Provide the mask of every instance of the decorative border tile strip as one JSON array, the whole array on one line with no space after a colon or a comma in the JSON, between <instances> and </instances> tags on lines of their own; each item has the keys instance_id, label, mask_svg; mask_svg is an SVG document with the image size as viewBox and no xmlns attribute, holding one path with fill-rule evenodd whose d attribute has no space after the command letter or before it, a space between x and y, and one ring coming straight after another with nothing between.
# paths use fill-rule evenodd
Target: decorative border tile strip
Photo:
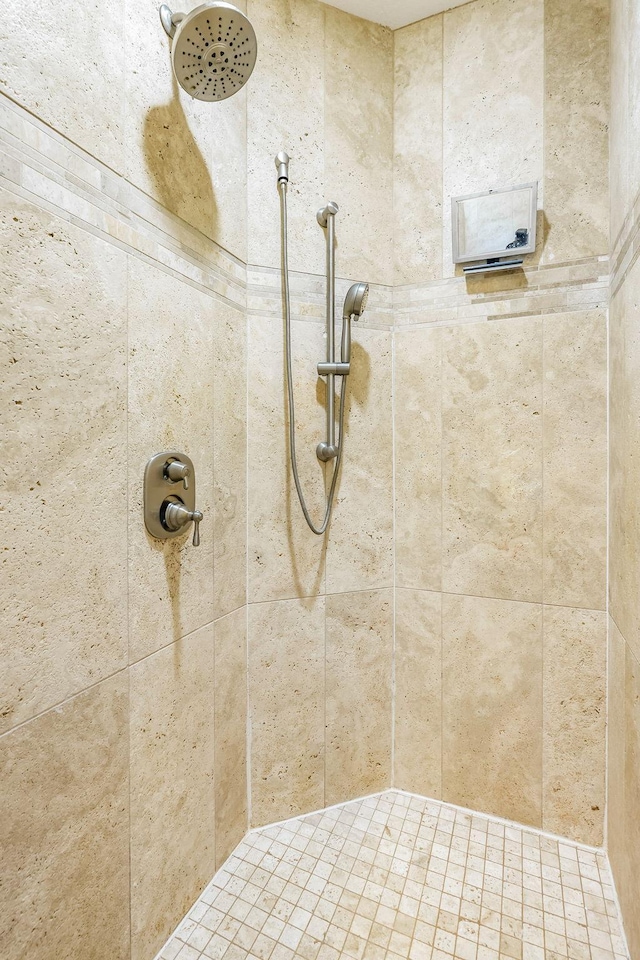
<instances>
[{"instance_id":1,"label":"decorative border tile strip","mask_svg":"<svg viewBox=\"0 0 640 960\"><path fill-rule=\"evenodd\" d=\"M498 276L470 277L458 277L419 284L406 285L395 289L395 321L398 328L413 325L427 324L444 325L482 320L506 319L588 309L607 308L609 298L609 258L604 256L572 262L526 268L516 273Z\"/></svg>"},{"instance_id":2,"label":"decorative border tile strip","mask_svg":"<svg viewBox=\"0 0 640 960\"><path fill-rule=\"evenodd\" d=\"M247 310L249 317L282 317L282 292L281 275L278 269L250 265L247 274L248 283ZM310 322L325 323L326 281L324 276L291 271L290 279L292 319ZM368 305L360 324L371 329L392 329L394 313L393 300L394 292L391 286L371 284ZM352 280L343 278L336 278L336 297L338 305L342 303Z\"/></svg>"},{"instance_id":3,"label":"decorative border tile strip","mask_svg":"<svg viewBox=\"0 0 640 960\"><path fill-rule=\"evenodd\" d=\"M193 227L168 211L138 188L51 129L4 96L0 96L0 184L10 191L103 238L214 296L243 309L246 303L246 265Z\"/></svg>"},{"instance_id":4,"label":"decorative border tile strip","mask_svg":"<svg viewBox=\"0 0 640 960\"><path fill-rule=\"evenodd\" d=\"M282 294L279 269L248 265L169 211L145 193L5 96L0 94L0 184L16 194L93 233L207 293L237 307L247 309L248 316L282 317ZM372 285L369 305L361 324L367 328L390 329L423 324L443 325L532 316L585 309L607 308L609 297L609 257L603 256L573 262L531 267L510 275L467 278L459 277L403 286ZM324 276L291 272L292 312L294 319L317 323L324 322L325 284ZM617 246L614 272L615 290L640 251L640 194ZM345 294L351 280L342 277L336 282L338 302Z\"/></svg>"},{"instance_id":5,"label":"decorative border tile strip","mask_svg":"<svg viewBox=\"0 0 640 960\"><path fill-rule=\"evenodd\" d=\"M611 262L611 296L613 297L624 281L627 275L635 264L640 254L640 192L639 192L624 222L614 246Z\"/></svg>"}]
</instances>

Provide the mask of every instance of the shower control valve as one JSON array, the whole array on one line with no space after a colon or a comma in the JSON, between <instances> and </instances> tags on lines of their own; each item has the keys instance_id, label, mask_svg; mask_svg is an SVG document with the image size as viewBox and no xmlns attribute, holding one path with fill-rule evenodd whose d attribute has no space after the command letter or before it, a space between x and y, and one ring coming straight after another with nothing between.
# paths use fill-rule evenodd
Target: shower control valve
<instances>
[{"instance_id":1,"label":"shower control valve","mask_svg":"<svg viewBox=\"0 0 640 960\"><path fill-rule=\"evenodd\" d=\"M172 498L165 501L161 512L163 525L168 531L175 532L181 531L188 523L193 522L194 524L193 546L197 548L200 544L199 525L203 518L202 512L195 510L189 510L183 503L176 499Z\"/></svg>"},{"instance_id":2,"label":"shower control valve","mask_svg":"<svg viewBox=\"0 0 640 960\"><path fill-rule=\"evenodd\" d=\"M144 475L144 520L146 529L149 535L158 540L165 540L179 537L185 533L190 523L194 523L194 546L200 545L199 525L203 518L202 513L196 509L196 471L192 460L184 453L174 450L169 450L154 455L147 463Z\"/></svg>"},{"instance_id":3,"label":"shower control valve","mask_svg":"<svg viewBox=\"0 0 640 960\"><path fill-rule=\"evenodd\" d=\"M189 478L191 474L190 466L178 460L173 460L168 462L165 468L165 474L168 480L172 482L178 482L182 481L185 490L189 490Z\"/></svg>"}]
</instances>

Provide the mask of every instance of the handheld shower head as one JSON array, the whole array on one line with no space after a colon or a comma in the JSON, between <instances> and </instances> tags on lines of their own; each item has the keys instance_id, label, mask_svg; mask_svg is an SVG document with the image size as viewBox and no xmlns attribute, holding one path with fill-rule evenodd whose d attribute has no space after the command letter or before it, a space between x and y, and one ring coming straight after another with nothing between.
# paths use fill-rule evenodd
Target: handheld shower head
<instances>
[{"instance_id":1,"label":"handheld shower head","mask_svg":"<svg viewBox=\"0 0 640 960\"><path fill-rule=\"evenodd\" d=\"M369 293L369 284L362 282L351 285L346 297L343 312L342 336L341 341L341 362L350 364L351 358L351 321L353 317L357 320L361 318L363 314L367 304Z\"/></svg>"},{"instance_id":2,"label":"handheld shower head","mask_svg":"<svg viewBox=\"0 0 640 960\"><path fill-rule=\"evenodd\" d=\"M164 29L172 39L171 57L174 73L179 84L193 99L214 102L229 98L244 86L253 72L257 55L257 42L254 29L247 17L227 0L213 0L197 7L188 14L174 13L164 4L160 7L160 16Z\"/></svg>"},{"instance_id":3,"label":"handheld shower head","mask_svg":"<svg viewBox=\"0 0 640 960\"><path fill-rule=\"evenodd\" d=\"M369 294L369 284L362 282L351 285L346 297L343 312L343 317L348 318L355 317L356 320L361 318L366 308Z\"/></svg>"}]
</instances>

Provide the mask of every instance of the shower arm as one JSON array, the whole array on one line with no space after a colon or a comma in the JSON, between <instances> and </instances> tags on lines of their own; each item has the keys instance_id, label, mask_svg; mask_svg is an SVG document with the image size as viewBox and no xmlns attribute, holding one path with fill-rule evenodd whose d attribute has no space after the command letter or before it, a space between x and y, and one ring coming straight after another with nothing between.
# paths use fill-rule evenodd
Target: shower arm
<instances>
[{"instance_id":1,"label":"shower arm","mask_svg":"<svg viewBox=\"0 0 640 960\"><path fill-rule=\"evenodd\" d=\"M326 326L327 360L317 364L318 375L326 377L326 407L327 441L319 443L316 452L318 458L325 463L336 457L340 451L335 439L335 376L348 376L351 365L347 362L336 363L335 358L335 217L338 212L338 205L334 202L330 202L318 212L317 219L320 226L325 230L326 244L327 295L326 312Z\"/></svg>"},{"instance_id":2,"label":"shower arm","mask_svg":"<svg viewBox=\"0 0 640 960\"><path fill-rule=\"evenodd\" d=\"M162 25L165 31L170 38L174 37L177 27L185 17L185 13L173 13L169 6L163 3L160 7L159 12Z\"/></svg>"}]
</instances>

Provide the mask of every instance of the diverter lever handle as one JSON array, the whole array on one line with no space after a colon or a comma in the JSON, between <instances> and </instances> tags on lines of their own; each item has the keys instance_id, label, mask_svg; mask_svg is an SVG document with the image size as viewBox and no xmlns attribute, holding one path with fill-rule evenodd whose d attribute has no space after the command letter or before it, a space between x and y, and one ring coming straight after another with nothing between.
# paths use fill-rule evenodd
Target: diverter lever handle
<instances>
[{"instance_id":1,"label":"diverter lever handle","mask_svg":"<svg viewBox=\"0 0 640 960\"><path fill-rule=\"evenodd\" d=\"M169 462L166 468L166 477L173 482L178 482L182 481L185 490L189 490L189 479L191 472L189 466L178 460L174 460Z\"/></svg>"}]
</instances>

